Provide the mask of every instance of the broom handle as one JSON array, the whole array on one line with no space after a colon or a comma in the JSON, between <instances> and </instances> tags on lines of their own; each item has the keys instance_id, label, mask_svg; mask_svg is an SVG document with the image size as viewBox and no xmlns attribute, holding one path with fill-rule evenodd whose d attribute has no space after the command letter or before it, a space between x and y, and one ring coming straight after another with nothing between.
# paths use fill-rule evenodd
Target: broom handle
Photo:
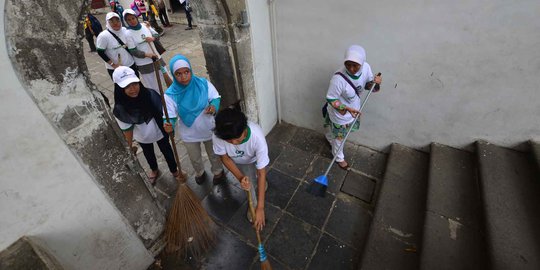
<instances>
[{"instance_id":1,"label":"broom handle","mask_svg":"<svg viewBox=\"0 0 540 270\"><path fill-rule=\"evenodd\" d=\"M255 219L255 211L253 205L251 194L251 189L247 191L246 191L248 198L248 203L250 212L253 219L254 221ZM258 231L256 227L255 229L258 242L259 246L262 243L259 231Z\"/></svg>"},{"instance_id":2,"label":"broom handle","mask_svg":"<svg viewBox=\"0 0 540 270\"><path fill-rule=\"evenodd\" d=\"M376 84L377 83L373 83L364 101L361 105L359 112L352 122L352 123L347 132L337 152L340 152L343 148L348 137L355 123L360 116L362 111L366 104ZM333 158L323 176L327 176L331 168L337 157L337 155L334 155L334 158ZM380 76L381 75L380 71L376 76Z\"/></svg>"},{"instance_id":3,"label":"broom handle","mask_svg":"<svg viewBox=\"0 0 540 270\"><path fill-rule=\"evenodd\" d=\"M159 73L159 69L158 67L159 63L158 61L154 61L153 63L156 77L160 94L162 104L167 123L171 123L170 120L164 95L164 91L163 90ZM170 133L169 135L174 155L177 165L179 173L179 179L178 179L181 183L185 183L185 179L181 169L180 159L179 159L177 150L174 138L174 133Z\"/></svg>"}]
</instances>

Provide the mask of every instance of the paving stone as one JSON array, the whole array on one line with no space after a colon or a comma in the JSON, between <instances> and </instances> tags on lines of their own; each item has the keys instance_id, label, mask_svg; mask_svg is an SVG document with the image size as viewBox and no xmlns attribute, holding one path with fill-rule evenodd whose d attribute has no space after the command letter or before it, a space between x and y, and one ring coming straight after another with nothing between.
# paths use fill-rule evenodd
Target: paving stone
<instances>
[{"instance_id":1,"label":"paving stone","mask_svg":"<svg viewBox=\"0 0 540 270\"><path fill-rule=\"evenodd\" d=\"M328 180L328 186L327 191L335 194L340 191L346 175L347 175L347 171L340 169L335 163L327 176ZM310 167L308 168L306 177L303 179L310 184L316 177L323 175L328 167L331 160L323 157L318 156L314 161Z\"/></svg>"},{"instance_id":2,"label":"paving stone","mask_svg":"<svg viewBox=\"0 0 540 270\"><path fill-rule=\"evenodd\" d=\"M246 217L247 207L247 200L235 214L230 220L227 224L227 226L245 238L248 242L255 246L259 245L258 244L255 232L252 224L248 221ZM278 208L267 203L265 206L265 226L260 233L261 238L263 242L267 239L278 220L282 216L282 211Z\"/></svg>"},{"instance_id":3,"label":"paving stone","mask_svg":"<svg viewBox=\"0 0 540 270\"><path fill-rule=\"evenodd\" d=\"M295 126L282 122L281 124L277 124L271 131L266 138L268 142L287 144L292 138L296 132L298 128Z\"/></svg>"},{"instance_id":4,"label":"paving stone","mask_svg":"<svg viewBox=\"0 0 540 270\"><path fill-rule=\"evenodd\" d=\"M306 171L314 157L314 155L305 151L298 149L294 147L286 147L279 156L274 163L273 167L291 176L301 179L304 175Z\"/></svg>"},{"instance_id":5,"label":"paving stone","mask_svg":"<svg viewBox=\"0 0 540 270\"><path fill-rule=\"evenodd\" d=\"M324 135L318 133L312 130L307 129L303 128L298 128L296 133L289 142L288 144L310 153L319 153L321 148L323 144L327 143Z\"/></svg>"},{"instance_id":6,"label":"paving stone","mask_svg":"<svg viewBox=\"0 0 540 270\"><path fill-rule=\"evenodd\" d=\"M325 233L322 236L318 245L317 250L312 260L309 265L308 269L313 270L346 269L355 269L357 265L358 261L358 255L357 251L346 245L338 242L332 237Z\"/></svg>"},{"instance_id":7,"label":"paving stone","mask_svg":"<svg viewBox=\"0 0 540 270\"><path fill-rule=\"evenodd\" d=\"M267 173L268 188L265 195L265 200L270 203L282 209L284 209L294 193L300 183L298 180L280 172L272 169Z\"/></svg>"},{"instance_id":8,"label":"paving stone","mask_svg":"<svg viewBox=\"0 0 540 270\"><path fill-rule=\"evenodd\" d=\"M268 142L268 146L269 156L270 162L268 166L272 166L272 165L277 158L281 153L284 147L281 143Z\"/></svg>"},{"instance_id":9,"label":"paving stone","mask_svg":"<svg viewBox=\"0 0 540 270\"><path fill-rule=\"evenodd\" d=\"M360 174L353 171L350 171L345 178L341 191L364 201L369 204L372 203L374 193L376 185L375 180L368 177Z\"/></svg>"},{"instance_id":10,"label":"paving stone","mask_svg":"<svg viewBox=\"0 0 540 270\"><path fill-rule=\"evenodd\" d=\"M337 199L332 211L331 215L325 228L325 231L334 236L342 242L346 243L357 250L361 250L367 238L372 218L372 216L362 203L356 198L341 194Z\"/></svg>"},{"instance_id":11,"label":"paving stone","mask_svg":"<svg viewBox=\"0 0 540 270\"><path fill-rule=\"evenodd\" d=\"M209 214L223 223L227 223L240 207L244 202L246 198L245 192L234 186L230 185L219 185L214 187L212 192L206 196L202 202L203 207L207 210Z\"/></svg>"},{"instance_id":12,"label":"paving stone","mask_svg":"<svg viewBox=\"0 0 540 270\"><path fill-rule=\"evenodd\" d=\"M363 146L359 146L352 154L349 160L352 164L351 167L355 169L373 177L377 179L382 179L385 171L386 165L387 155L383 153L373 150Z\"/></svg>"},{"instance_id":13,"label":"paving stone","mask_svg":"<svg viewBox=\"0 0 540 270\"><path fill-rule=\"evenodd\" d=\"M354 154L357 150L358 146L352 143L347 141L345 145L344 153L345 157L345 160L350 161L351 157L352 159ZM331 151L331 147L328 141L325 140L322 147L320 151L320 156L327 158L331 160L333 159L333 156Z\"/></svg>"},{"instance_id":14,"label":"paving stone","mask_svg":"<svg viewBox=\"0 0 540 270\"><path fill-rule=\"evenodd\" d=\"M321 231L314 227L288 214L284 214L276 226L265 246L268 253L275 257L292 269L302 269L306 266L318 240L321 234Z\"/></svg>"},{"instance_id":15,"label":"paving stone","mask_svg":"<svg viewBox=\"0 0 540 270\"><path fill-rule=\"evenodd\" d=\"M230 232L222 228L217 234L216 246L205 256L205 260L199 269L249 269L253 261L255 256L257 256L257 252L255 248L248 245Z\"/></svg>"},{"instance_id":16,"label":"paving stone","mask_svg":"<svg viewBox=\"0 0 540 270\"><path fill-rule=\"evenodd\" d=\"M301 219L306 222L321 229L328 215L333 202L335 198L332 194L328 194L324 197L315 196L307 192L308 184L303 183L293 197L289 205L286 210L296 217Z\"/></svg>"}]
</instances>

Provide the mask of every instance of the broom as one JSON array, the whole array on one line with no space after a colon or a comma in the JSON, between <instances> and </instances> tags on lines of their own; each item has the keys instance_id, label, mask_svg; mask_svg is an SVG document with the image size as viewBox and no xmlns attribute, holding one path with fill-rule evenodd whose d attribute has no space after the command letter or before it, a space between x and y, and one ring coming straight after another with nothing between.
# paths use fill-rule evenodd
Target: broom
<instances>
[{"instance_id":1,"label":"broom","mask_svg":"<svg viewBox=\"0 0 540 270\"><path fill-rule=\"evenodd\" d=\"M267 258L265 250L261 240L260 234L258 230L254 226L258 243L259 258L261 265L261 269L264 270L272 270L272 268L268 259ZM248 197L248 200L249 210L253 219L254 221L255 219L255 211L253 205L251 194L251 190L247 190L246 192Z\"/></svg>"},{"instance_id":2,"label":"broom","mask_svg":"<svg viewBox=\"0 0 540 270\"><path fill-rule=\"evenodd\" d=\"M328 184L328 180L327 176L329 172L337 157L335 154L333 158L324 174L315 178L313 182L309 186L307 191L313 195L321 197L325 196ZM377 83L373 83L364 101L361 105L359 112L352 123L347 132L337 152L340 152L343 148L348 137L355 123L359 117L371 94L376 84ZM375 76L379 76L382 74L379 73Z\"/></svg>"},{"instance_id":3,"label":"broom","mask_svg":"<svg viewBox=\"0 0 540 270\"><path fill-rule=\"evenodd\" d=\"M186 176L182 173L180 160L178 154L174 138L174 133L170 133L170 139L178 169L178 187L176 195L166 221L165 236L166 243L165 251L171 253L176 252L183 257L189 253L195 257L199 257L211 247L215 238L214 232L212 229L213 222L194 193L186 183ZM154 61L154 67L166 120L170 124L170 120L167 109L163 90L159 74L160 66L158 61Z\"/></svg>"}]
</instances>

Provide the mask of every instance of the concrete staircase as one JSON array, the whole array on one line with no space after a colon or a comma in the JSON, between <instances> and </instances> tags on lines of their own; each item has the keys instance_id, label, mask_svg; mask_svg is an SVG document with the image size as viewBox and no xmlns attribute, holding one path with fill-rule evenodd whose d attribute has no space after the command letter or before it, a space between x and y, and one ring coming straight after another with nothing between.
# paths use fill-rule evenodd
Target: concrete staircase
<instances>
[{"instance_id":1,"label":"concrete staircase","mask_svg":"<svg viewBox=\"0 0 540 270\"><path fill-rule=\"evenodd\" d=\"M435 143L431 144L429 154L397 144L391 146L385 174L375 208L373 219L358 268L367 270L374 269L520 269L540 269L540 143L529 142L529 151L523 152L498 146L479 140L475 145L475 153Z\"/></svg>"}]
</instances>

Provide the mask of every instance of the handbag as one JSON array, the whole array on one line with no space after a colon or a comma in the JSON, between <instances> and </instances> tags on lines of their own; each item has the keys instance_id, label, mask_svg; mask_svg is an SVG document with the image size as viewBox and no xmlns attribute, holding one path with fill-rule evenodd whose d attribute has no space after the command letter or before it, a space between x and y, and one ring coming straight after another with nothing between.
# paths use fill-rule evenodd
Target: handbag
<instances>
[{"instance_id":1,"label":"handbag","mask_svg":"<svg viewBox=\"0 0 540 270\"><path fill-rule=\"evenodd\" d=\"M350 86L354 89L357 95L360 95L361 91L361 88L359 89L351 82L349 78L342 73L338 71L339 72L334 73L334 75L339 75L348 82ZM325 103L322 108L322 112L323 118L327 118L326 117L328 113L328 102L325 102Z\"/></svg>"}]
</instances>

